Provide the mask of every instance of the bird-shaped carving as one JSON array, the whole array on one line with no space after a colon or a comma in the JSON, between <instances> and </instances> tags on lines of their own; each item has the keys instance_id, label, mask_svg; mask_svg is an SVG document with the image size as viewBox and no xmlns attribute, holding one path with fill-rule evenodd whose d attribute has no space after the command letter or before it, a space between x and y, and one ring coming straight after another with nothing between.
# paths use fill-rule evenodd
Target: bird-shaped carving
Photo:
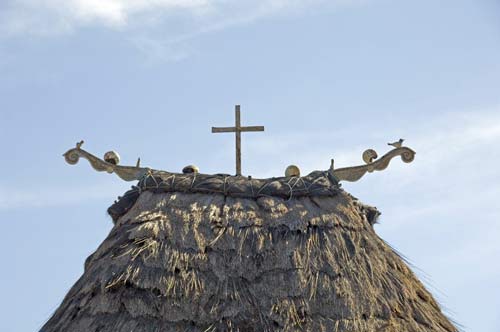
<instances>
[{"instance_id":1,"label":"bird-shaped carving","mask_svg":"<svg viewBox=\"0 0 500 332\"><path fill-rule=\"evenodd\" d=\"M391 143L387 143L387 144L396 148L401 148L404 141L404 139L400 138L399 141L398 141Z\"/></svg>"}]
</instances>

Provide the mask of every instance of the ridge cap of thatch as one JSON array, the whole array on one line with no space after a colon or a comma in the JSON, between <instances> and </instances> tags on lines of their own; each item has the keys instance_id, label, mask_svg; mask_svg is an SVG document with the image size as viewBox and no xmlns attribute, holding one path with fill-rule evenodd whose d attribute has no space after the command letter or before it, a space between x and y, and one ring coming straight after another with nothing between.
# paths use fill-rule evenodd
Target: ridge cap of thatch
<instances>
[{"instance_id":1,"label":"ridge cap of thatch","mask_svg":"<svg viewBox=\"0 0 500 332\"><path fill-rule=\"evenodd\" d=\"M167 192L199 193L221 195L231 197L256 199L260 197L279 197L285 199L289 199L293 197L316 196L337 196L341 186L329 171L315 171L303 177L275 177L263 179L257 179L239 175L217 174L212 175L196 173L183 174L152 170L143 176L135 187L134 186L121 197L109 208L108 212L114 221L124 214L131 208L142 192L151 191L156 193Z\"/></svg>"}]
</instances>

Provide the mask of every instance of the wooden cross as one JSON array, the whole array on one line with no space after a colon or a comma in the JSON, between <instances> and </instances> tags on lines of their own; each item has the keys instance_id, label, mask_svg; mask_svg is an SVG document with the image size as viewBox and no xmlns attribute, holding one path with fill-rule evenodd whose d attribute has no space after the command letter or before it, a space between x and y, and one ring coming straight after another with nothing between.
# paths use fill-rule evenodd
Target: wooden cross
<instances>
[{"instance_id":1,"label":"wooden cross","mask_svg":"<svg viewBox=\"0 0 500 332\"><path fill-rule=\"evenodd\" d=\"M212 127L212 133L220 133L235 132L236 140L236 175L241 175L241 132L249 132L264 131L264 126L246 126L242 127L240 119L240 105L235 105L235 127Z\"/></svg>"}]
</instances>

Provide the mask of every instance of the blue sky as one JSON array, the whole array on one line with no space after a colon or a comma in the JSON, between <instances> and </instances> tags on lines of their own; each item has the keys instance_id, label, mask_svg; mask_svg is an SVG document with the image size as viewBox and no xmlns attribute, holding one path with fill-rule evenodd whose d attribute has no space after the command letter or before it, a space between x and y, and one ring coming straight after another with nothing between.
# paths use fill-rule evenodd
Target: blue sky
<instances>
[{"instance_id":1,"label":"blue sky","mask_svg":"<svg viewBox=\"0 0 500 332\"><path fill-rule=\"evenodd\" d=\"M243 134L243 172L257 177L280 176L288 164L298 164L304 173L329 167L330 158L335 158L337 168L359 164L365 148L374 148L381 154L388 150L386 143L402 137L418 153L412 165L394 159L387 171L367 175L358 183L345 183L343 187L366 203L377 206L383 213L376 232L414 263L414 269L448 312L466 331L499 332L500 267L498 263L500 231L500 168L500 3L492 0L397 1L393 0L294 1L276 0L183 0L5 0L0 3L0 162L0 221L2 225L0 289L0 318L6 332L38 331L82 272L84 259L103 241L113 225L105 209L131 185L111 175L94 172L85 161L69 167L60 155L82 138L86 141L84 148L99 156L114 148L122 155L122 164L133 164L140 155L143 165L175 172L194 162L205 173L234 172L234 137L210 134L210 127L232 125L235 104L242 104L242 122L247 125L266 125L266 132Z\"/></svg>"}]
</instances>

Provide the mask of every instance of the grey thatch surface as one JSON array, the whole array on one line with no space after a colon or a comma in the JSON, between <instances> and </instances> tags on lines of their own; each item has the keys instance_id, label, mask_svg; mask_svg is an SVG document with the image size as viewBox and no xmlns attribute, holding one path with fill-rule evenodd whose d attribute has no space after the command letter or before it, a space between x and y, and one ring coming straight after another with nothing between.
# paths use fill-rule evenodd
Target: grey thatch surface
<instances>
[{"instance_id":1,"label":"grey thatch surface","mask_svg":"<svg viewBox=\"0 0 500 332\"><path fill-rule=\"evenodd\" d=\"M109 208L108 212L115 221L129 210L138 198L140 193L145 191L162 192L182 192L222 194L233 197L254 198L273 196L287 198L306 196L335 196L339 187L338 181L328 171L316 171L304 177L284 177L264 179L256 179L240 176L233 176L225 174L219 174L213 175L193 173L189 174L180 174L153 170L143 177L136 186L135 186Z\"/></svg>"},{"instance_id":2,"label":"grey thatch surface","mask_svg":"<svg viewBox=\"0 0 500 332\"><path fill-rule=\"evenodd\" d=\"M335 193L338 182L328 171L316 171L304 177L286 177L263 179L254 179L242 176L234 176L222 174L211 175L194 173L188 174L183 174L171 173L163 171L156 171L145 175L139 182L138 187L143 190L153 190L169 192L218 193L234 197L256 198L264 196L275 196L287 198L302 196L330 196Z\"/></svg>"},{"instance_id":3,"label":"grey thatch surface","mask_svg":"<svg viewBox=\"0 0 500 332\"><path fill-rule=\"evenodd\" d=\"M437 303L399 256L375 234L372 224L378 213L360 203L348 194L337 188L330 195L321 196L307 195L290 197L267 196L248 198L212 193L142 191L130 209L116 220L114 227L104 242L86 261L84 274L71 290L53 316L42 329L43 332L86 332L249 331L425 332L451 332L457 330L441 312Z\"/></svg>"}]
</instances>

